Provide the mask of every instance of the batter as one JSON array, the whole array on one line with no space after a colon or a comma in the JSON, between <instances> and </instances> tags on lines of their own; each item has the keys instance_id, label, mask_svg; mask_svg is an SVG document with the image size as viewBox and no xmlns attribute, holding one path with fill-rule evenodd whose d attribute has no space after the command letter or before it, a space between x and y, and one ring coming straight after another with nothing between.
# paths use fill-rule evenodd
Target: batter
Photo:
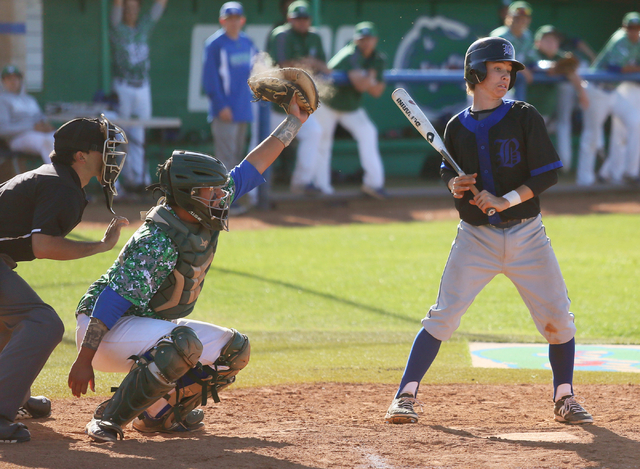
<instances>
[{"instance_id":1,"label":"batter","mask_svg":"<svg viewBox=\"0 0 640 469\"><path fill-rule=\"evenodd\" d=\"M524 102L507 100L503 97L514 84L516 73L525 67L516 59L512 44L504 38L485 38L472 43L465 57L465 77L468 93L473 96L473 105L451 119L445 130L445 146L467 175L459 177L446 162L441 165L441 177L453 195L461 220L442 278L436 304L431 307L414 342L400 386L385 417L388 423L415 423L419 418L413 408L420 382L436 356L442 341L448 340L459 326L461 318L481 290L498 274L503 273L513 282L529 310L538 330L549 343L549 358L553 375L555 420L572 424L592 423L593 419L573 397L573 375L576 331L565 284L556 258L541 220L539 194L557 182L557 170L563 166L550 141L542 118L535 108ZM483 212L491 206L498 212L490 217ZM480 192L473 198L470 188L474 183Z\"/></svg>"}]
</instances>

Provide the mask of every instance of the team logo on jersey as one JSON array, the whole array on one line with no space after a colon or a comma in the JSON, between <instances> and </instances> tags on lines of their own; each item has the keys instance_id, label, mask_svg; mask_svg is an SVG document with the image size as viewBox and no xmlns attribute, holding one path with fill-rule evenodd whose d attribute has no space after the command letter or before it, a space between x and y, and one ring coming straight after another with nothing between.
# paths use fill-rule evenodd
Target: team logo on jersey
<instances>
[{"instance_id":1,"label":"team logo on jersey","mask_svg":"<svg viewBox=\"0 0 640 469\"><path fill-rule=\"evenodd\" d=\"M512 45L510 44L503 44L504 55L508 57L513 57L514 55L514 49Z\"/></svg>"},{"instance_id":2,"label":"team logo on jersey","mask_svg":"<svg viewBox=\"0 0 640 469\"><path fill-rule=\"evenodd\" d=\"M508 139L506 140L496 140L496 143L500 146L499 150L498 155L500 159L499 166L504 167L513 167L518 164L521 160L521 154L519 150L520 145L517 139Z\"/></svg>"}]
</instances>

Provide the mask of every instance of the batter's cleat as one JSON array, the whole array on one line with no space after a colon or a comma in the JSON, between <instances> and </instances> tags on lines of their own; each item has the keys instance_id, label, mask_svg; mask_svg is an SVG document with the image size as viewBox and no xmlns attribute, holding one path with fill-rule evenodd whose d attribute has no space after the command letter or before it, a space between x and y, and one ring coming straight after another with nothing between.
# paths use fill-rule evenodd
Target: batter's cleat
<instances>
[{"instance_id":1,"label":"batter's cleat","mask_svg":"<svg viewBox=\"0 0 640 469\"><path fill-rule=\"evenodd\" d=\"M43 396L37 396L33 397L30 397L26 403L21 407L18 410L15 420L32 419L45 418L51 416L51 401L47 398Z\"/></svg>"},{"instance_id":2,"label":"batter's cleat","mask_svg":"<svg viewBox=\"0 0 640 469\"><path fill-rule=\"evenodd\" d=\"M195 409L188 413L182 422L176 422L171 419L172 423L167 426L167 420L173 416L171 411L167 412L163 417L155 419L149 416L147 412L144 412L133 421L132 425L135 430L144 433L182 433L195 431L200 429L204 426L203 422L204 418L204 411L201 409Z\"/></svg>"},{"instance_id":3,"label":"batter's cleat","mask_svg":"<svg viewBox=\"0 0 640 469\"><path fill-rule=\"evenodd\" d=\"M30 441L30 433L25 425L21 423L14 423L4 418L0 417L0 443L21 443Z\"/></svg>"},{"instance_id":4,"label":"batter's cleat","mask_svg":"<svg viewBox=\"0 0 640 469\"><path fill-rule=\"evenodd\" d=\"M85 426L85 431L89 437L90 437L95 441L100 443L105 442L116 442L118 438L124 439L124 434L122 428L118 425L107 420L99 420L94 418Z\"/></svg>"},{"instance_id":5,"label":"batter's cleat","mask_svg":"<svg viewBox=\"0 0 640 469\"><path fill-rule=\"evenodd\" d=\"M405 393L393 400L386 414L385 419L386 423L398 424L417 423L418 419L418 416L413 407L416 404L422 408L422 404L411 394Z\"/></svg>"},{"instance_id":6,"label":"batter's cleat","mask_svg":"<svg viewBox=\"0 0 640 469\"><path fill-rule=\"evenodd\" d=\"M568 424L588 424L593 423L593 418L576 400L573 396L564 396L555 403L554 412L556 421Z\"/></svg>"}]
</instances>

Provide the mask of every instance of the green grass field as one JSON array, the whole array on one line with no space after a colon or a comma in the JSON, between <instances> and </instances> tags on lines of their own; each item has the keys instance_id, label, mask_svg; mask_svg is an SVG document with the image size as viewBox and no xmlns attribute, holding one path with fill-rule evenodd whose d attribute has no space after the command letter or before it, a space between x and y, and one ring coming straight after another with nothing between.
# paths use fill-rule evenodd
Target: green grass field
<instances>
[{"instance_id":1,"label":"green grass field","mask_svg":"<svg viewBox=\"0 0 640 469\"><path fill-rule=\"evenodd\" d=\"M398 383L415 334L421 326L420 321L436 298L440 278L456 229L457 221L301 228L281 228L263 231L240 231L221 234L219 249L192 318L235 328L249 335L252 345L251 364L240 373L237 386L253 386L314 381ZM578 329L577 343L640 344L640 324L637 313L640 267L640 246L635 242L640 226L638 215L592 215L582 216L545 217L545 223L568 286ZM423 382L438 383L551 383L550 371L473 369L467 346L469 340L509 342L543 342L513 284L500 275L478 296L453 339L443 344L440 354ZM55 351L34 386L33 393L68 398L67 373L75 357L75 307L90 283L105 272L132 231L124 232L120 245L110 253L70 262L37 261L20 265L18 272L58 311L66 326L65 340ZM640 374L583 372L576 373L576 383L640 383ZM106 394L121 381L122 375L97 374L97 394ZM100 239L101 231L80 231L71 235L83 239Z\"/></svg>"}]
</instances>

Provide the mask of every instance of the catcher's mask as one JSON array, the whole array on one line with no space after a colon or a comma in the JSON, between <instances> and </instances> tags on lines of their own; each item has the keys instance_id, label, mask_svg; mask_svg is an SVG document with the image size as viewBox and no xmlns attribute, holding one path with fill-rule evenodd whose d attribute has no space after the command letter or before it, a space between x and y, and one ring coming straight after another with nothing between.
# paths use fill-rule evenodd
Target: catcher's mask
<instances>
[{"instance_id":1,"label":"catcher's mask","mask_svg":"<svg viewBox=\"0 0 640 469\"><path fill-rule=\"evenodd\" d=\"M480 39L471 44L468 49L465 56L465 62L464 77L467 82L471 84L479 84L486 78L487 74L486 62L512 62L511 78L509 84L509 90L515 85L517 71L525 69L524 65L515 59L515 51L513 45L506 39L499 37L489 37Z\"/></svg>"},{"instance_id":2,"label":"catcher's mask","mask_svg":"<svg viewBox=\"0 0 640 469\"><path fill-rule=\"evenodd\" d=\"M127 137L122 128L112 123L102 113L98 120L105 138L103 149L103 163L102 185L107 207L114 215L115 213L112 207L113 199L114 195L118 195L115 183L123 167L126 156L126 152L117 150L117 145L129 143Z\"/></svg>"},{"instance_id":3,"label":"catcher's mask","mask_svg":"<svg viewBox=\"0 0 640 469\"><path fill-rule=\"evenodd\" d=\"M198 220L202 225L211 230L218 231L228 231L228 220L229 210L233 197L233 182L224 164L219 160L209 155L181 150L175 150L170 158L158 168L158 183L151 185L146 189L162 191L169 203L174 202Z\"/></svg>"}]
</instances>

